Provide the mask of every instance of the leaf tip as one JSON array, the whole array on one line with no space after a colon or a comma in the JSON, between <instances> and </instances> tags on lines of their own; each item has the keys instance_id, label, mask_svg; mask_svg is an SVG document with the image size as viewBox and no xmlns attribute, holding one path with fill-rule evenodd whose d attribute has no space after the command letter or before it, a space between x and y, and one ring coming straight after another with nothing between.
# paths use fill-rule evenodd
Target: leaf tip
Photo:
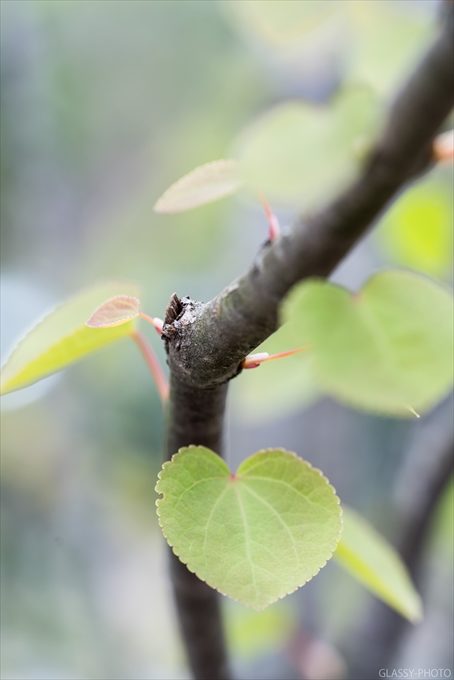
<instances>
[{"instance_id":1,"label":"leaf tip","mask_svg":"<svg viewBox=\"0 0 454 680\"><path fill-rule=\"evenodd\" d=\"M198 166L171 185L158 199L152 208L154 212L162 214L171 214L183 212L218 200L236 192L242 184L239 174L237 161L230 159L220 159Z\"/></svg>"},{"instance_id":2,"label":"leaf tip","mask_svg":"<svg viewBox=\"0 0 454 680\"><path fill-rule=\"evenodd\" d=\"M140 301L137 297L126 295L118 295L107 300L98 306L85 323L85 326L92 328L109 328L125 324L134 319L140 314Z\"/></svg>"}]
</instances>

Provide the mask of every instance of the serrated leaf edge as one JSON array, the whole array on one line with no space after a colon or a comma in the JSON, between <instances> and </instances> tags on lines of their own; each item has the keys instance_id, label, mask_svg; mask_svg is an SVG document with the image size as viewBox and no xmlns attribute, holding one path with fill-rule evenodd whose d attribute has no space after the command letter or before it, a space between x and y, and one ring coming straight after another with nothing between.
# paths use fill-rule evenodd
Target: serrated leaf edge
<instances>
[{"instance_id":1,"label":"serrated leaf edge","mask_svg":"<svg viewBox=\"0 0 454 680\"><path fill-rule=\"evenodd\" d=\"M280 451L306 464L324 480L332 491L340 511L339 515L340 525L338 536L331 553L317 571L302 583L291 590L280 595L276 598L259 607L247 604L236 598L223 592L218 588L212 585L202 578L191 568L189 564L180 557L175 548L168 540L161 522L159 507L163 497L158 498L155 503L159 526L167 543L171 549L173 554L185 565L187 569L208 586L222 595L240 604L256 611L262 611L269 606L281 600L296 591L317 576L318 574L334 556L338 546L343 530L343 512L340 500L334 487L321 470L302 458L295 452L286 449L269 447L271 448L262 449L252 454L246 460L254 456L264 455L274 451ZM155 492L161 494L158 488L162 473L166 467L176 459L191 449L203 448L216 453L207 447L192 444L185 447L181 447L169 460L164 462L158 474L157 481L155 487Z\"/></svg>"}]
</instances>

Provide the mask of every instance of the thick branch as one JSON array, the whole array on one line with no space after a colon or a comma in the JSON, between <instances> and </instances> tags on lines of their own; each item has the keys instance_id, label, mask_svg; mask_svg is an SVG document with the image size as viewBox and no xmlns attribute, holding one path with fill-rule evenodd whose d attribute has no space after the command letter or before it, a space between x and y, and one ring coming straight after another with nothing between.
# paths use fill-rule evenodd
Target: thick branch
<instances>
[{"instance_id":1,"label":"thick branch","mask_svg":"<svg viewBox=\"0 0 454 680\"><path fill-rule=\"evenodd\" d=\"M163 329L171 374L168 456L188 444L203 444L222 454L221 439L225 397L228 381L237 374L243 358L277 328L279 303L294 284L310 276L327 276L364 234L383 209L409 180L430 167L432 156L432 141L453 105L454 81L454 2L448 2L442 32L399 94L389 114L387 125L369 157L360 176L325 208L297 223L291 232L264 246L250 270L207 304L173 300ZM193 674L199 680L226 680L230 677L227 669L217 594L210 590L173 558L172 575L182 630Z\"/></svg>"},{"instance_id":2,"label":"thick branch","mask_svg":"<svg viewBox=\"0 0 454 680\"><path fill-rule=\"evenodd\" d=\"M187 569L172 552L170 556L171 576L180 630L186 647L189 664L194 677L200 680L228 680L230 675L221 617L219 597L214 591ZM222 455L222 434L227 384L210 389L200 390L181 383L176 375L172 372L170 388L170 406L167 451L168 459L180 448L189 444L205 445Z\"/></svg>"},{"instance_id":3,"label":"thick branch","mask_svg":"<svg viewBox=\"0 0 454 680\"><path fill-rule=\"evenodd\" d=\"M380 138L371 152L360 176L324 209L298 222L289 233L264 246L250 270L207 304L199 307L193 323L187 325L178 342L170 344L170 366L189 384L207 387L222 383L236 375L241 360L276 329L278 321L278 306L284 296L295 283L311 276L328 276L368 229L384 208L410 180L431 166L433 140L453 106L454 96L454 3L449 1L441 34L422 60L397 97L390 111L387 123Z\"/></svg>"}]
</instances>

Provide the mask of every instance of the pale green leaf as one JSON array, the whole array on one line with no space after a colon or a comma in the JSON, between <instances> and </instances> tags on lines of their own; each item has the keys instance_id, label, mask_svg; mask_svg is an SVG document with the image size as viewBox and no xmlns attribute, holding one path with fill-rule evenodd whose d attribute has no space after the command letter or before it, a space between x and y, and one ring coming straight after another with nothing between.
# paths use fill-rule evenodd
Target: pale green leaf
<instances>
[{"instance_id":1,"label":"pale green leaf","mask_svg":"<svg viewBox=\"0 0 454 680\"><path fill-rule=\"evenodd\" d=\"M233 654L251 659L267 652L270 647L278 647L286 644L292 634L296 632L298 624L295 609L288 605L287 602L281 601L280 603L259 612L237 606L232 602L225 610L226 637Z\"/></svg>"},{"instance_id":2,"label":"pale green leaf","mask_svg":"<svg viewBox=\"0 0 454 680\"><path fill-rule=\"evenodd\" d=\"M241 171L245 181L253 190L263 192L270 201L279 201L292 205L309 205L323 200L350 180L357 169L361 158L377 129L378 115L377 103L371 92L365 88L352 88L345 90L334 99L325 105L295 102L279 105L256 120L242 133L234 148L234 155L239 159Z\"/></svg>"},{"instance_id":3,"label":"pale green leaf","mask_svg":"<svg viewBox=\"0 0 454 680\"><path fill-rule=\"evenodd\" d=\"M100 304L120 294L137 294L137 289L133 284L118 283L103 284L82 292L57 308L31 329L17 345L3 367L1 373L1 395L29 385L44 377L61 369L91 352L123 337L130 335L133 329L133 321L108 328L90 328L85 324Z\"/></svg>"},{"instance_id":4,"label":"pale green leaf","mask_svg":"<svg viewBox=\"0 0 454 680\"><path fill-rule=\"evenodd\" d=\"M381 535L360 516L354 511L343 506L343 532L335 556L338 562L373 593L406 618L413 622L418 621L422 615L422 607L421 600L412 582L407 569L394 549Z\"/></svg>"},{"instance_id":5,"label":"pale green leaf","mask_svg":"<svg viewBox=\"0 0 454 680\"><path fill-rule=\"evenodd\" d=\"M351 36L349 70L351 78L356 81L367 82L377 91L384 94L392 93L415 63L432 36L435 24L433 20L435 13L430 17L425 10L419 11L418 4L402 3L386 0L366 3L349 0L348 7L353 32Z\"/></svg>"},{"instance_id":6,"label":"pale green leaf","mask_svg":"<svg viewBox=\"0 0 454 680\"><path fill-rule=\"evenodd\" d=\"M241 463L236 474L231 474L225 462L208 448L196 446L181 449L161 470L156 488L161 497L157 502L159 521L165 537L175 553L188 568L212 587L254 609L262 609L306 583L327 563L336 547L341 529L341 514L339 502L333 488L320 472L294 454L283 450L267 450L256 453Z\"/></svg>"},{"instance_id":7,"label":"pale green leaf","mask_svg":"<svg viewBox=\"0 0 454 680\"><path fill-rule=\"evenodd\" d=\"M320 387L330 394L358 408L402 416L409 416L428 410L451 389L453 378L453 304L451 294L441 286L411 272L387 271L371 277L360 292L355 295L343 288L323 280L313 280L301 284L293 290L284 305L284 318L289 324L289 334L293 333L295 345L309 343L312 352L314 372Z\"/></svg>"},{"instance_id":8,"label":"pale green leaf","mask_svg":"<svg viewBox=\"0 0 454 680\"><path fill-rule=\"evenodd\" d=\"M170 186L158 200L154 207L155 211L161 213L178 213L207 204L234 193L240 188L241 184L237 163L230 160L218 160L199 166Z\"/></svg>"},{"instance_id":9,"label":"pale green leaf","mask_svg":"<svg viewBox=\"0 0 454 680\"><path fill-rule=\"evenodd\" d=\"M252 422L256 422L285 415L292 409L305 407L313 402L319 396L319 392L314 374L312 353L307 351L276 361L267 362L255 369L243 371L232 383L231 389L233 390L232 408L236 410L239 418ZM272 354L295 347L293 334L289 331L288 324L284 324L257 348L254 353L266 352Z\"/></svg>"},{"instance_id":10,"label":"pale green leaf","mask_svg":"<svg viewBox=\"0 0 454 680\"><path fill-rule=\"evenodd\" d=\"M107 328L122 325L138 317L140 312L140 300L136 297L125 295L118 295L104 302L97 308L86 322L87 326L93 328Z\"/></svg>"},{"instance_id":11,"label":"pale green leaf","mask_svg":"<svg viewBox=\"0 0 454 680\"><path fill-rule=\"evenodd\" d=\"M304 0L304 2L295 2L295 0L255 0L251 2L225 2L225 7L227 11L241 30L257 35L264 41L277 48L286 48L296 46L300 46L302 41L313 31L321 27L325 21L339 14L339 6L331 1L311 0Z\"/></svg>"},{"instance_id":12,"label":"pale green leaf","mask_svg":"<svg viewBox=\"0 0 454 680\"><path fill-rule=\"evenodd\" d=\"M447 274L452 270L453 254L453 232L452 187L449 181L444 184L441 172L438 177L433 175L422 180L405 192L383 217L382 222L376 233L376 238L385 250L388 256L405 265L435 275L442 276Z\"/></svg>"}]
</instances>

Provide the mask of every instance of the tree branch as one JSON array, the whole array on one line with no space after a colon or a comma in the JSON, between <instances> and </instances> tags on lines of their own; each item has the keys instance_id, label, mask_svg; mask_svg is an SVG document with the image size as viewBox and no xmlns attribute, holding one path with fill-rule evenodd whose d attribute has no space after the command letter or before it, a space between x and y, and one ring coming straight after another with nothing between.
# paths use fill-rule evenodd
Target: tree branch
<instances>
[{"instance_id":1,"label":"tree branch","mask_svg":"<svg viewBox=\"0 0 454 680\"><path fill-rule=\"evenodd\" d=\"M220 603L217 593L200 580L172 553L170 556L171 576L180 630L185 643L190 667L195 678L206 680L226 680L231 677L221 621ZM194 443L208 447L222 455L222 434L227 384L211 389L202 390L184 385L173 371L171 375L170 392L170 406L167 449L168 459L181 447Z\"/></svg>"},{"instance_id":2,"label":"tree branch","mask_svg":"<svg viewBox=\"0 0 454 680\"><path fill-rule=\"evenodd\" d=\"M265 244L249 271L205 305L189 300L173 301L163 331L167 349L171 380L168 456L174 454L180 446L196 444L209 446L221 455L222 425L228 381L240 372L242 359L278 328L278 306L291 287L297 282L312 276L328 276L407 182L431 166L433 140L452 107L454 96L454 2L448 1L445 8L445 15L441 32L398 95L389 113L387 124L367 160L359 177L325 208L299 221L289 233ZM204 585L174 558L172 571L179 614L192 672L198 680L228 680L217 594Z\"/></svg>"},{"instance_id":3,"label":"tree branch","mask_svg":"<svg viewBox=\"0 0 454 680\"><path fill-rule=\"evenodd\" d=\"M431 531L435 512L443 493L451 481L454 462L453 455L454 431L451 420L452 403L449 403L431 418L410 450L396 489L397 502L393 514L398 528L397 549L415 581L419 581L424 549ZM348 643L349 647L346 651L350 661L349 676L352 680L379 678L379 668L389 668L398 665L397 655L405 634L412 627L408 621L378 600L374 599L359 623L356 633Z\"/></svg>"}]
</instances>

